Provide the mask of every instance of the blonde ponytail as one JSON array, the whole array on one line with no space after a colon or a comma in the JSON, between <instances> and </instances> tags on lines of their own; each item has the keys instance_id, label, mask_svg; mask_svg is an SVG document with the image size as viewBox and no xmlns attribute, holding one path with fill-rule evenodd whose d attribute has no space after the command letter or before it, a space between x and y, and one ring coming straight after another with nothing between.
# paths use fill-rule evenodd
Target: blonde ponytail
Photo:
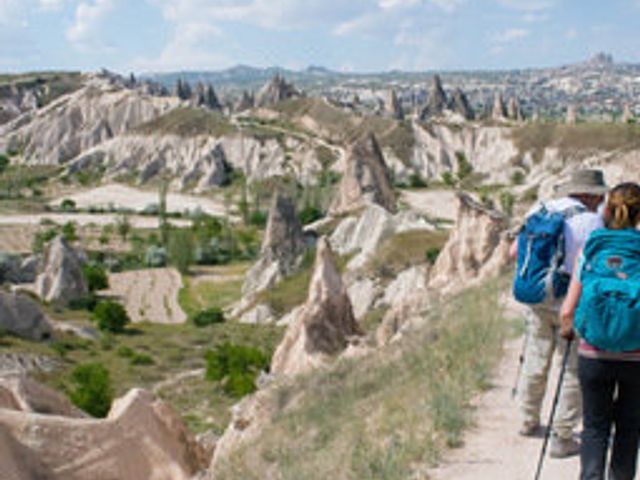
<instances>
[{"instance_id":1,"label":"blonde ponytail","mask_svg":"<svg viewBox=\"0 0 640 480\"><path fill-rule=\"evenodd\" d=\"M607 203L607 209L609 213L607 224L608 228L615 229L619 229L634 228L640 220L640 185L629 182L620 184L612 189L609 195Z\"/></svg>"}]
</instances>

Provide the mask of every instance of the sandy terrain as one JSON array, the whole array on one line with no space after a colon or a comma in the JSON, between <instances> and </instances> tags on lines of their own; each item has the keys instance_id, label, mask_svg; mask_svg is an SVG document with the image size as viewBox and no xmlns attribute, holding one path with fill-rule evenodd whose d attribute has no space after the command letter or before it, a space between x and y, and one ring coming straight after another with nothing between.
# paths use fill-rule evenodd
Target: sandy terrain
<instances>
[{"instance_id":1,"label":"sandy terrain","mask_svg":"<svg viewBox=\"0 0 640 480\"><path fill-rule=\"evenodd\" d=\"M431 471L433 480L533 480L543 440L538 438L524 438L517 434L520 419L516 402L511 396L511 390L517 374L518 358L522 344L520 339L509 343L506 348L504 357L494 379L495 387L477 399L477 409L474 415L477 424L466 436L464 446L460 449L452 451L441 467ZM544 464L541 479L554 480L579 478L579 457L560 460L547 457ZM550 379L550 389L547 395L547 404L542 418L548 418L548 411L557 380L557 371L553 370Z\"/></svg>"},{"instance_id":2,"label":"sandy terrain","mask_svg":"<svg viewBox=\"0 0 640 480\"><path fill-rule=\"evenodd\" d=\"M435 218L444 219L455 221L457 213L457 202L454 190L428 190L402 190L400 200L409 205L411 209L435 219Z\"/></svg>"},{"instance_id":3,"label":"sandy terrain","mask_svg":"<svg viewBox=\"0 0 640 480\"><path fill-rule=\"evenodd\" d=\"M91 207L109 208L111 205L115 208L127 208L140 212L150 205L159 203L159 192L143 190L119 184L109 184L89 190L65 196L49 202L53 206L57 206L66 198L72 199L78 208L84 209ZM183 212L187 210L193 211L198 208L207 214L218 216L225 216L224 202L199 196L169 193L167 199L167 212Z\"/></svg>"},{"instance_id":4,"label":"sandy terrain","mask_svg":"<svg viewBox=\"0 0 640 480\"><path fill-rule=\"evenodd\" d=\"M30 254L32 245L33 238L38 230L38 228L30 225L14 226L0 225L0 252L6 252L14 254ZM4 216L0 216L0 223L4 218Z\"/></svg>"},{"instance_id":5,"label":"sandy terrain","mask_svg":"<svg viewBox=\"0 0 640 480\"><path fill-rule=\"evenodd\" d=\"M110 289L102 294L119 297L133 322L170 323L174 324L183 323L187 320L187 316L178 304L178 292L183 285L181 276L175 269L170 268L152 269L110 274L109 279Z\"/></svg>"}]
</instances>

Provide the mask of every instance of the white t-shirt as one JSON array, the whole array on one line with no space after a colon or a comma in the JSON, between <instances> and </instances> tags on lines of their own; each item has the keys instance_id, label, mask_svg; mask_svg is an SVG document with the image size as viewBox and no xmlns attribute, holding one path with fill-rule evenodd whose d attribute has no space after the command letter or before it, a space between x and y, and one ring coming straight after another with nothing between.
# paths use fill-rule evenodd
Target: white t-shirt
<instances>
[{"instance_id":1,"label":"white t-shirt","mask_svg":"<svg viewBox=\"0 0 640 480\"><path fill-rule=\"evenodd\" d=\"M567 273L572 273L577 254L578 254L583 247L592 231L604 227L604 223L600 214L594 212L586 211L574 215L567 219L564 226L565 248L565 255L563 264L561 270ZM562 212L575 207L585 206L576 199L565 197L566 198L555 199L543 202L537 204L527 213L527 217L538 211L544 205L551 212Z\"/></svg>"}]
</instances>

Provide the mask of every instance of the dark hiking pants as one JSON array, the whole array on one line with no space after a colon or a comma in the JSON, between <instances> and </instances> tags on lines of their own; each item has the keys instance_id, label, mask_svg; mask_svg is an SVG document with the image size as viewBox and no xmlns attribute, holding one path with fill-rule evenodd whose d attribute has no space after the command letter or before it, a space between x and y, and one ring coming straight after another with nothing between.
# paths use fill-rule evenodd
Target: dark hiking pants
<instances>
[{"instance_id":1,"label":"dark hiking pants","mask_svg":"<svg viewBox=\"0 0 640 480\"><path fill-rule=\"evenodd\" d=\"M633 480L635 476L640 432L640 362L594 359L580 356L579 360L578 373L583 399L583 426L581 450L581 480L603 480L605 476L607 454L612 427L614 427L614 436L610 463L609 480Z\"/></svg>"}]
</instances>

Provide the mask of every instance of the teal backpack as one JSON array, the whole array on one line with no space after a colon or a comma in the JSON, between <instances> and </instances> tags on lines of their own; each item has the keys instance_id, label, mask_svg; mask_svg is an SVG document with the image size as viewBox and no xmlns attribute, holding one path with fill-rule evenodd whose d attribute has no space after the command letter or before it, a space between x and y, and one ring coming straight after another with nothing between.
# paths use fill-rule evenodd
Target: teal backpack
<instances>
[{"instance_id":1,"label":"teal backpack","mask_svg":"<svg viewBox=\"0 0 640 480\"><path fill-rule=\"evenodd\" d=\"M631 229L621 230L601 229L593 232L586 243L583 254L584 258L581 270L582 293L575 317L575 327L580 336L593 346L605 351L620 352L636 350L640 349L640 231Z\"/></svg>"}]
</instances>

